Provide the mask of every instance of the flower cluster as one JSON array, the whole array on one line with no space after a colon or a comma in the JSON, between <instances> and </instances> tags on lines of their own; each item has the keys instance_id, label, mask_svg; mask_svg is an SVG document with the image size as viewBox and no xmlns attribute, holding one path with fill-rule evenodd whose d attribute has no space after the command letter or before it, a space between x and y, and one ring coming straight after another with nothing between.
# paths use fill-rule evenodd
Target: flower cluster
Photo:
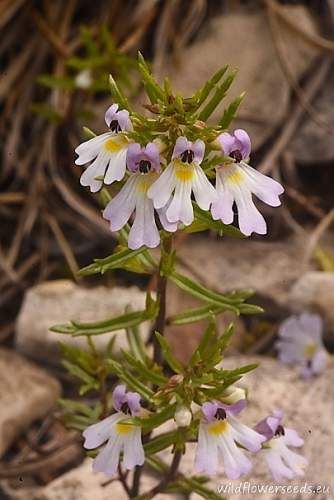
<instances>
[{"instance_id":1,"label":"flower cluster","mask_svg":"<svg viewBox=\"0 0 334 500\"><path fill-rule=\"evenodd\" d=\"M291 365L298 365L301 369L301 375L306 379L323 372L326 367L329 356L322 342L322 320L320 316L315 314L304 313L299 316L291 316L282 323L279 329L279 335L280 339L276 343L276 347L278 351L280 360L285 363Z\"/></svg>"},{"instance_id":2,"label":"flower cluster","mask_svg":"<svg viewBox=\"0 0 334 500\"><path fill-rule=\"evenodd\" d=\"M198 441L194 466L197 473L205 473L211 476L217 474L223 464L222 468L229 479L237 479L241 476L249 474L252 468L252 463L242 450L247 450L253 453L262 452L274 479L278 481L303 475L307 462L305 458L289 449L288 446L299 447L305 443L293 429L282 427L283 413L277 410L263 420L253 429L240 422L236 417L247 405L246 399L240 399L236 403L228 404L213 400L203 404L198 413L200 417L198 436ZM90 426L82 433L85 439L84 446L87 450L96 448L108 441L106 446L98 453L93 463L93 469L111 476L117 472L122 451L123 457L122 463L125 469L131 470L136 466L143 465L145 459L140 426L124 422L129 416L141 416L140 396L136 392L126 392L125 385L119 385L113 391L113 405L115 413L96 424ZM182 427L190 426L192 419L192 413L188 411L186 419L182 419Z\"/></svg>"},{"instance_id":3,"label":"flower cluster","mask_svg":"<svg viewBox=\"0 0 334 500\"><path fill-rule=\"evenodd\" d=\"M203 140L199 139L192 142L183 136L177 136L171 155L167 157L160 151L163 137L143 145L131 140L132 125L128 110L119 110L118 104L113 104L105 113L105 121L110 130L79 145L76 149L77 156L76 165L89 164L81 176L81 185L90 187L91 192L97 192L105 184L109 185L116 181L122 181L126 176L126 182L112 201L108 204L103 213L104 218L110 222L110 231L119 231L130 219L134 212L135 214L127 245L132 249L137 249L144 245L150 248L157 247L160 241L159 227L169 232L175 232L180 225L189 226L194 221L193 198L200 209L207 211L211 210L212 218L230 225L234 220L233 204L237 207L240 231L247 236L253 233L265 234L267 229L265 220L253 202L253 194L268 205L275 206L280 205L279 197L283 192L282 186L276 181L262 174L248 165L251 148L250 138L244 130L238 129L232 134L225 132L218 135L213 143L218 144L222 161L216 168L216 181L215 188L210 182L202 165L207 147Z\"/></svg>"}]
</instances>

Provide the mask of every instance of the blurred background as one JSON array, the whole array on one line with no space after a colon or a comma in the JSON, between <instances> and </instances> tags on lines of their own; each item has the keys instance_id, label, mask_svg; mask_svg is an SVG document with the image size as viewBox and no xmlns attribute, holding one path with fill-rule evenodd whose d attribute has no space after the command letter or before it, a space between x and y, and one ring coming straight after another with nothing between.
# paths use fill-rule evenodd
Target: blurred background
<instances>
[{"instance_id":1,"label":"blurred background","mask_svg":"<svg viewBox=\"0 0 334 500\"><path fill-rule=\"evenodd\" d=\"M111 73L138 110L145 103L136 66L137 51L141 50L159 81L169 75L175 90L190 96L213 72L226 63L239 71L225 105L243 91L247 92L234 125L248 130L253 144L251 165L281 181L286 189L281 209L260 206L268 222L269 234L265 237L252 236L249 240L219 239L213 234L192 235L178 241L180 254L179 265L191 275L222 292L238 288L254 288L253 302L266 308L263 316L237 318L236 334L228 353L240 360L267 356L265 369L276 374L275 380L286 380L285 390L292 390L290 403L303 395L305 412L318 404L317 423L329 440L332 432L326 427L334 410L329 393L333 369L307 389L273 359L278 324L291 313L308 310L320 313L324 321L324 340L327 350L334 352L334 250L333 246L334 194L334 90L334 0L281 1L277 0L136 0L86 1L1 0L0 7L0 335L0 477L2 481L1 498L82 500L89 489L77 471L77 492L71 498L62 481L63 474L82 462L83 456L77 434L66 430L57 417L54 405L61 392L73 395L76 389L61 367L57 343L60 336L48 331L50 325L71 319L96 320L122 312L127 304L143 304L145 287L155 288L154 281L122 271L100 277L78 278L77 269L111 253L116 243L100 214L101 200L79 185L81 167L74 166L74 149L83 139L83 125L99 133L105 131L104 112L111 102L107 76ZM169 329L168 334L177 357L186 362L198 340L203 325ZM310 444L309 453L318 459L309 480L329 483L334 477L333 465L325 451L320 463L318 457L323 445L320 437ZM172 289L169 312L196 305L195 301ZM268 393L274 398L285 389L275 387L258 389L258 406ZM105 499L99 485L94 484L96 500ZM226 326L234 317L226 313L221 320ZM290 418L302 421L290 406ZM218 109L213 122L223 111ZM102 348L108 339L99 341Z\"/></svg>"}]
</instances>

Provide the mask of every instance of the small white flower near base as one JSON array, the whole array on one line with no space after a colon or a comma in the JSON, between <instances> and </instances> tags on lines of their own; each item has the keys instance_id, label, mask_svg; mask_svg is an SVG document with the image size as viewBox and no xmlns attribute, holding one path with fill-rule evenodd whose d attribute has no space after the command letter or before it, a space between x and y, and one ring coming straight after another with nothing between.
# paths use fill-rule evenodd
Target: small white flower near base
<instances>
[{"instance_id":1,"label":"small white flower near base","mask_svg":"<svg viewBox=\"0 0 334 500\"><path fill-rule=\"evenodd\" d=\"M238 445L240 445L250 451L255 453L261 449L262 442L266 440L264 436L238 421L235 417L248 403L243 399L232 405L226 405L216 401L204 403L202 407L203 418L200 424L198 440L195 461L195 468L198 473L204 473L210 475L216 475L222 461L225 473L229 479L237 479L241 476L249 473L253 465Z\"/></svg>"},{"instance_id":2,"label":"small white flower near base","mask_svg":"<svg viewBox=\"0 0 334 500\"><path fill-rule=\"evenodd\" d=\"M111 184L116 181L121 181L125 175L126 167L126 159L128 144L128 140L122 132L132 130L132 126L127 109L118 111L118 105L114 104L108 108L105 114L105 121L110 130L109 132L97 136L80 144L75 151L79 157L74 161L78 165L82 165L90 163L81 176L80 181L81 185L90 187L91 192L96 192L100 190L103 184Z\"/></svg>"},{"instance_id":3,"label":"small white flower near base","mask_svg":"<svg viewBox=\"0 0 334 500\"><path fill-rule=\"evenodd\" d=\"M323 372L326 368L329 356L322 342L322 320L320 316L316 314L303 313L299 316L292 316L286 319L281 325L279 329L279 334L280 340L276 342L275 346L278 351L279 359L283 362L290 365L299 365L301 369L301 374L303 378L308 379Z\"/></svg>"},{"instance_id":4,"label":"small white flower near base","mask_svg":"<svg viewBox=\"0 0 334 500\"><path fill-rule=\"evenodd\" d=\"M258 423L255 430L266 437L266 441L262 452L274 480L279 481L286 479L291 479L304 476L304 471L308 463L307 459L301 455L289 449L290 446L295 447L301 447L304 443L304 439L300 438L296 431L282 426L283 413L280 411L275 411L273 414Z\"/></svg>"},{"instance_id":5,"label":"small white flower near base","mask_svg":"<svg viewBox=\"0 0 334 500\"><path fill-rule=\"evenodd\" d=\"M116 474L120 460L120 455L123 451L123 457L122 464L125 469L130 470L139 465L143 465L145 460L144 451L141 438L141 428L138 426L122 423L122 420L130 417L139 415L141 410L139 394L134 392L126 392L125 385L118 385L113 392L113 405L116 413L95 424L88 427L82 434L85 439L84 446L87 449L93 449L98 447L107 441L106 445L99 453L93 462L93 470L97 472L102 472L109 476Z\"/></svg>"},{"instance_id":6,"label":"small white flower near base","mask_svg":"<svg viewBox=\"0 0 334 500\"><path fill-rule=\"evenodd\" d=\"M254 204L252 195L254 195L268 205L275 207L281 204L279 197L284 191L283 187L278 182L254 169L245 162L249 159L251 148L250 139L246 131L239 129L234 131L233 135L228 133L223 133L217 138L220 144L224 155L231 157L231 161L216 168L216 187L218 198L212 205L212 216L214 220L220 220L225 224L231 224L234 218L233 205L235 202L238 212L238 219L240 231L244 234L248 236L254 232L260 234L266 234L267 228L265 220Z\"/></svg>"},{"instance_id":7,"label":"small white flower near base","mask_svg":"<svg viewBox=\"0 0 334 500\"><path fill-rule=\"evenodd\" d=\"M216 192L214 188L210 183L200 165L203 159L205 150L205 143L201 140L197 140L193 143L189 141L184 137L179 137L176 142L172 156L172 161L148 191L148 197L152 199L155 209L161 209L167 206L166 211L166 218L171 223L177 223L181 222L185 225L190 225L194 219L193 209L191 197L192 192L199 207L204 210L209 210L212 202L216 199Z\"/></svg>"}]
</instances>

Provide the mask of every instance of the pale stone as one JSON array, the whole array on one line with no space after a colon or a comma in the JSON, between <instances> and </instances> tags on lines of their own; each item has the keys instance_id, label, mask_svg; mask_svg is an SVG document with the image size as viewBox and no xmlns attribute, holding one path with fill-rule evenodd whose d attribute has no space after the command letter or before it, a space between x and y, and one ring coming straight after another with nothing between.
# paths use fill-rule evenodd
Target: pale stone
<instances>
[{"instance_id":1,"label":"pale stone","mask_svg":"<svg viewBox=\"0 0 334 500\"><path fill-rule=\"evenodd\" d=\"M186 241L180 250L182 262L187 262L187 267L184 271L198 281L200 281L208 287L224 293L228 291L248 288L252 289L258 294L271 298L278 303L285 303L290 288L296 279L300 277L304 270L304 265L301 258L305 247L306 239L294 237L283 241L260 241L249 239L233 239L227 237L219 240L207 238L204 234Z\"/></svg>"},{"instance_id":2,"label":"pale stone","mask_svg":"<svg viewBox=\"0 0 334 500\"><path fill-rule=\"evenodd\" d=\"M273 132L286 116L290 102L291 88L282 70L276 51L266 12L261 10L250 13L241 10L214 17L194 42L183 50L180 68L167 64L162 72L172 78L174 89L188 96L201 87L206 80L224 64L230 64L232 69L238 68L238 74L229 92L228 97L212 116L213 123L222 116L223 107L244 91L248 92L240 108L239 117L233 124L234 128L242 127L247 129L252 138L254 147L261 145ZM280 23L280 35L283 41L284 56L294 79L298 81L317 55L317 51L306 43L297 35ZM307 9L301 6L284 6L283 9L293 22L307 32L315 34L316 30L314 23Z\"/></svg>"},{"instance_id":3,"label":"pale stone","mask_svg":"<svg viewBox=\"0 0 334 500\"><path fill-rule=\"evenodd\" d=\"M321 315L325 321L326 325L332 333L334 329L334 273L330 272L313 271L305 274L294 284L289 295L289 303L295 312L303 312L307 310L315 312Z\"/></svg>"},{"instance_id":4,"label":"pale stone","mask_svg":"<svg viewBox=\"0 0 334 500\"><path fill-rule=\"evenodd\" d=\"M58 364L60 359L58 345L59 341L72 345L87 348L86 337L75 337L50 331L50 327L59 324L63 324L73 320L84 322L95 322L123 314L129 305L134 310L141 310L145 308L145 294L136 287L123 288L119 287L108 288L103 286L91 288L84 288L66 280L46 282L33 287L27 291L17 322L17 331L16 344L18 349L26 355L43 362ZM127 347L125 331L118 331L94 336L94 342L99 350L105 349L112 336L116 335L115 350ZM145 340L148 335L148 326L147 321L142 327L141 332Z\"/></svg>"},{"instance_id":5,"label":"pale stone","mask_svg":"<svg viewBox=\"0 0 334 500\"><path fill-rule=\"evenodd\" d=\"M14 440L19 434L28 429L32 422L45 416L50 410L60 396L61 391L58 381L49 375L43 370L33 364L11 350L0 348L0 406L1 410L0 415L0 457L4 454Z\"/></svg>"},{"instance_id":6,"label":"pale stone","mask_svg":"<svg viewBox=\"0 0 334 500\"><path fill-rule=\"evenodd\" d=\"M94 473L92 470L92 459L86 458L84 462L78 467L72 470L53 481L40 492L33 500L113 500L111 499L125 500L128 498L120 482L116 480L106 485L108 479L103 473ZM158 483L160 479L155 479L147 475L143 475L141 493L148 491ZM157 500L181 500L183 497L179 495L165 494L159 494L153 497Z\"/></svg>"}]
</instances>

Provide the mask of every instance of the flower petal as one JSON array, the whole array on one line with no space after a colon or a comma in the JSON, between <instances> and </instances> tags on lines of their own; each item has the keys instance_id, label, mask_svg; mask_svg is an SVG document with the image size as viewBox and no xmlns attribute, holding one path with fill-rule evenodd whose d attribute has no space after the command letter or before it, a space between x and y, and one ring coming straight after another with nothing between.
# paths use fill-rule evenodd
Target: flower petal
<instances>
[{"instance_id":1,"label":"flower petal","mask_svg":"<svg viewBox=\"0 0 334 500\"><path fill-rule=\"evenodd\" d=\"M232 224L234 217L233 209L234 197L232 191L228 189L228 185L224 185L220 172L217 169L216 176L216 184L217 198L212 204L211 210L212 216L214 220L221 220L225 224Z\"/></svg>"},{"instance_id":2,"label":"flower petal","mask_svg":"<svg viewBox=\"0 0 334 500\"><path fill-rule=\"evenodd\" d=\"M121 435L117 435L115 431L107 443L107 444L94 460L93 463L93 470L96 472L102 472L110 476L115 475L117 471L120 458L120 453L122 449L123 445L123 438Z\"/></svg>"},{"instance_id":3,"label":"flower petal","mask_svg":"<svg viewBox=\"0 0 334 500\"><path fill-rule=\"evenodd\" d=\"M217 200L218 198L215 188L212 185L207 178L201 167L197 166L195 168L195 174L194 178L192 182L192 187L195 199L199 207L203 210L209 210L211 203Z\"/></svg>"},{"instance_id":4,"label":"flower petal","mask_svg":"<svg viewBox=\"0 0 334 500\"><path fill-rule=\"evenodd\" d=\"M156 209L160 209L166 205L170 199L176 184L176 181L174 173L174 168L173 164L170 164L159 177L152 185L147 192L147 196L153 200L154 206Z\"/></svg>"},{"instance_id":5,"label":"flower petal","mask_svg":"<svg viewBox=\"0 0 334 500\"><path fill-rule=\"evenodd\" d=\"M99 422L90 426L84 430L83 435L85 439L84 444L84 448L89 449L93 449L98 447L106 441L108 440L111 434L111 430L113 426L120 418L118 414L114 414Z\"/></svg>"},{"instance_id":6,"label":"flower petal","mask_svg":"<svg viewBox=\"0 0 334 500\"><path fill-rule=\"evenodd\" d=\"M137 195L136 200L136 211L135 218L128 237L128 246L132 249L137 249L144 245L150 248L154 248L159 245L160 237L156 224L154 214L154 209L152 200L147 197L146 193Z\"/></svg>"},{"instance_id":7,"label":"flower petal","mask_svg":"<svg viewBox=\"0 0 334 500\"><path fill-rule=\"evenodd\" d=\"M222 147L223 153L225 156L229 156L230 153L236 149L236 141L234 136L229 133L225 132L216 137Z\"/></svg>"},{"instance_id":8,"label":"flower petal","mask_svg":"<svg viewBox=\"0 0 334 500\"><path fill-rule=\"evenodd\" d=\"M80 178L80 184L85 187L89 186L91 192L95 192L99 191L103 184L104 183L100 180L95 179L98 177L104 176L108 163L108 156L102 152L97 157L94 162L85 169Z\"/></svg>"},{"instance_id":9,"label":"flower petal","mask_svg":"<svg viewBox=\"0 0 334 500\"><path fill-rule=\"evenodd\" d=\"M265 203L271 206L275 207L281 205L279 197L284 191L282 185L275 180L263 174L250 166L244 162L239 163L239 168L243 171L249 190Z\"/></svg>"},{"instance_id":10,"label":"flower petal","mask_svg":"<svg viewBox=\"0 0 334 500\"><path fill-rule=\"evenodd\" d=\"M169 207L166 212L167 219L171 222L181 222L185 225L189 225L193 222L194 218L192 203L191 198L192 184L190 180L186 181L178 181L176 185L174 195L171 202Z\"/></svg>"},{"instance_id":11,"label":"flower petal","mask_svg":"<svg viewBox=\"0 0 334 500\"><path fill-rule=\"evenodd\" d=\"M111 231L117 231L121 229L126 224L129 219L135 208L136 198L136 190L137 178L136 174L132 174L127 181L119 193L110 201L106 207L103 212L103 217L109 221L110 221L110 227Z\"/></svg>"},{"instance_id":12,"label":"flower petal","mask_svg":"<svg viewBox=\"0 0 334 500\"><path fill-rule=\"evenodd\" d=\"M218 464L218 443L217 439L213 437L208 434L206 424L201 423L199 429L198 439L198 443L196 448L195 461L194 465L196 472L201 473L207 474L211 476L217 474Z\"/></svg>"},{"instance_id":13,"label":"flower petal","mask_svg":"<svg viewBox=\"0 0 334 500\"><path fill-rule=\"evenodd\" d=\"M111 123L111 121L115 118L115 114L117 113L118 108L118 104L115 103L110 106L105 113L105 121L107 126L109 127Z\"/></svg>"},{"instance_id":14,"label":"flower petal","mask_svg":"<svg viewBox=\"0 0 334 500\"><path fill-rule=\"evenodd\" d=\"M254 453L260 450L264 441L266 441L266 437L260 434L254 430L238 421L235 417L229 416L228 420L233 430L233 439L242 446Z\"/></svg>"},{"instance_id":15,"label":"flower petal","mask_svg":"<svg viewBox=\"0 0 334 500\"><path fill-rule=\"evenodd\" d=\"M176 158L180 157L183 152L189 149L191 149L191 145L190 141L188 141L186 137L182 136L177 138L173 151L172 156L172 160L176 159Z\"/></svg>"},{"instance_id":16,"label":"flower petal","mask_svg":"<svg viewBox=\"0 0 334 500\"><path fill-rule=\"evenodd\" d=\"M123 465L126 470L132 470L136 465L140 466L144 464L145 460L145 456L141 438L141 428L137 426L133 426L133 430L128 434L124 436L124 444Z\"/></svg>"},{"instance_id":17,"label":"flower petal","mask_svg":"<svg viewBox=\"0 0 334 500\"><path fill-rule=\"evenodd\" d=\"M142 150L140 144L136 143L132 143L128 146L127 153L127 159L126 157L127 165L128 169L132 172L136 172L137 168L137 162L141 154Z\"/></svg>"},{"instance_id":18,"label":"flower petal","mask_svg":"<svg viewBox=\"0 0 334 500\"><path fill-rule=\"evenodd\" d=\"M230 432L227 432L219 436L218 441L219 450L220 450L223 458L224 470L226 474L229 479L238 479L241 475L249 473L252 468L252 464L248 458L244 454L236 445L234 441Z\"/></svg>"},{"instance_id":19,"label":"flower petal","mask_svg":"<svg viewBox=\"0 0 334 500\"><path fill-rule=\"evenodd\" d=\"M236 129L233 134L236 140L237 149L240 150L241 153L244 160L248 159L250 155L251 149L251 142L250 138L248 134L245 130L241 129Z\"/></svg>"},{"instance_id":20,"label":"flower petal","mask_svg":"<svg viewBox=\"0 0 334 500\"><path fill-rule=\"evenodd\" d=\"M109 163L106 171L104 179L104 183L108 185L112 184L115 181L121 181L125 175L126 169L126 162L127 148L123 148L118 152L110 155Z\"/></svg>"},{"instance_id":21,"label":"flower petal","mask_svg":"<svg viewBox=\"0 0 334 500\"><path fill-rule=\"evenodd\" d=\"M247 189L243 189L240 185L234 192L235 200L238 210L238 218L240 231L247 236L251 235L254 232L258 234L267 234L267 228L266 223L262 215L258 210L254 204L251 194Z\"/></svg>"},{"instance_id":22,"label":"flower petal","mask_svg":"<svg viewBox=\"0 0 334 500\"><path fill-rule=\"evenodd\" d=\"M92 138L80 144L74 151L80 156L75 160L75 164L82 165L91 161L96 158L100 151L102 151L102 147L106 140L114 135L110 132L105 133Z\"/></svg>"},{"instance_id":23,"label":"flower petal","mask_svg":"<svg viewBox=\"0 0 334 500\"><path fill-rule=\"evenodd\" d=\"M126 402L126 386L123 384L119 384L114 388L112 396L112 402L113 406L116 411L121 411L121 407L124 402Z\"/></svg>"}]
</instances>

